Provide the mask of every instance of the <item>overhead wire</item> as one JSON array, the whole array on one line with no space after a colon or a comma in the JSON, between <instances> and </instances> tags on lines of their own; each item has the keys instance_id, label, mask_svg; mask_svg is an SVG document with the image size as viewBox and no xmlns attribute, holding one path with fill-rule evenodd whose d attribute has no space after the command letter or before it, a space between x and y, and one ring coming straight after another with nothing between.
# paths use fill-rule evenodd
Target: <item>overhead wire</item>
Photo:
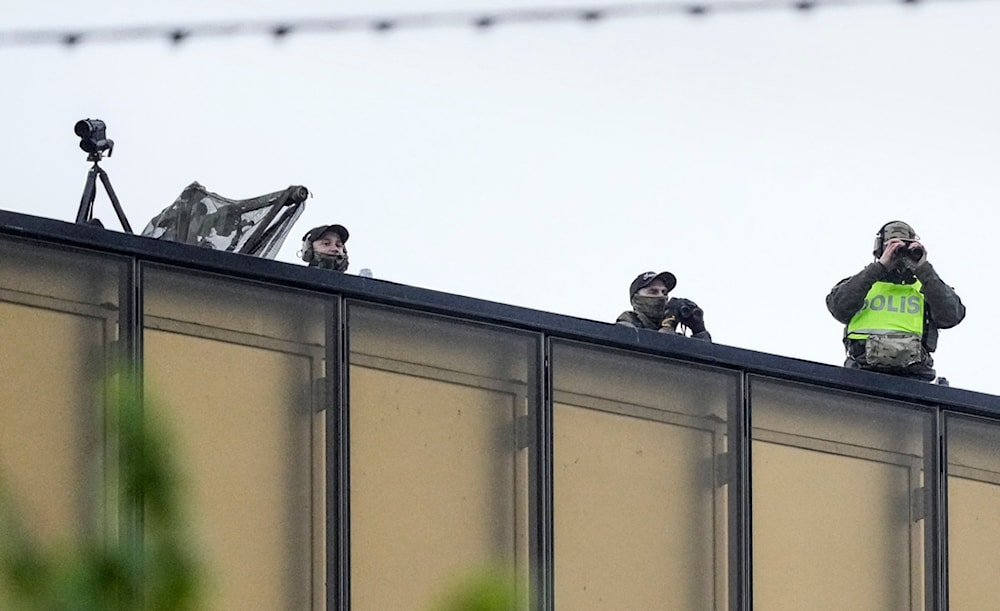
<instances>
[{"instance_id":1,"label":"overhead wire","mask_svg":"<svg viewBox=\"0 0 1000 611\"><path fill-rule=\"evenodd\" d=\"M874 5L911 5L935 3L983 2L988 0L678 0L674 1L537 8L516 8L495 10L410 13L372 16L323 17L262 20L240 20L170 25L157 24L75 28L31 29L27 28L0 30L0 46L62 45L72 47L86 43L134 42L159 39L177 45L193 38L213 38L263 35L282 40L294 34L329 34L368 31L383 33L407 29L452 28L470 28L485 30L504 25L577 22L590 23L608 20L684 16L700 18L716 14L730 14L785 10L808 12L827 7L870 7Z\"/></svg>"}]
</instances>

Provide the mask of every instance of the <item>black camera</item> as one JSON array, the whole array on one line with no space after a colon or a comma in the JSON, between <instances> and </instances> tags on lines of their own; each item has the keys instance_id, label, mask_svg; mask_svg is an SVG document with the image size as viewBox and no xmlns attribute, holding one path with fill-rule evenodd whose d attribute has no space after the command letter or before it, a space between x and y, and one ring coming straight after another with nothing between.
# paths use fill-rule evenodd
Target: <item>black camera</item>
<instances>
[{"instance_id":1,"label":"black camera","mask_svg":"<svg viewBox=\"0 0 1000 611\"><path fill-rule=\"evenodd\" d=\"M86 119L78 121L75 125L74 131L81 139L80 148L91 155L100 155L103 151L107 150L110 157L114 144L114 142L106 137L106 125L102 120L96 119Z\"/></svg>"},{"instance_id":2,"label":"black camera","mask_svg":"<svg viewBox=\"0 0 1000 611\"><path fill-rule=\"evenodd\" d=\"M904 241L904 245L896 250L893 255L895 257L905 257L910 259L913 261L919 261L924 256L925 252L923 246L911 241Z\"/></svg>"}]
</instances>

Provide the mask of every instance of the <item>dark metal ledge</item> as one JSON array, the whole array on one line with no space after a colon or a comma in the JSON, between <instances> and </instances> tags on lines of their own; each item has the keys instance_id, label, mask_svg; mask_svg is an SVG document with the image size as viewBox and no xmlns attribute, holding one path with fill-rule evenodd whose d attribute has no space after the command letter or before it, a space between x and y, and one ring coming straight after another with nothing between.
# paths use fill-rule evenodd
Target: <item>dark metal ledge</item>
<instances>
[{"instance_id":1,"label":"dark metal ledge","mask_svg":"<svg viewBox=\"0 0 1000 611\"><path fill-rule=\"evenodd\" d=\"M496 324L609 347L722 367L750 373L814 384L825 387L943 407L965 413L1000 418L1000 397L864 371L850 370L840 367L652 332L425 289L388 281L337 273L245 255L215 251L83 225L0 210L0 234L20 237L43 243L129 257L183 268L294 288L320 292L486 323Z\"/></svg>"}]
</instances>

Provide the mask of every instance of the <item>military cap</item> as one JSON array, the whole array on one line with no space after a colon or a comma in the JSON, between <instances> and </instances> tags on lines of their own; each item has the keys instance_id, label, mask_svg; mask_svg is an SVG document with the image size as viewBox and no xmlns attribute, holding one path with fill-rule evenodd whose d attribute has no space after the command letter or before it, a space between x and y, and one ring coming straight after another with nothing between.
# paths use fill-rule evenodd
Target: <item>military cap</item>
<instances>
[{"instance_id":1,"label":"military cap","mask_svg":"<svg viewBox=\"0 0 1000 611\"><path fill-rule=\"evenodd\" d=\"M677 282L676 278L671 272L658 272L649 271L638 275L632 282L630 286L629 293L630 298L634 295L641 289L647 286L657 279L662 280L666 286L668 292L673 290Z\"/></svg>"}]
</instances>

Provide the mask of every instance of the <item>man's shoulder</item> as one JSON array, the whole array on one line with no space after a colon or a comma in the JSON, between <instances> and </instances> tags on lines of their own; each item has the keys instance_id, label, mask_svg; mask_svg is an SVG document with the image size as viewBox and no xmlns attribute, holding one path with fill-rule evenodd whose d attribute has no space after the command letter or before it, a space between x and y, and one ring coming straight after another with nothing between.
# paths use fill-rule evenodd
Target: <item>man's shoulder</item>
<instances>
[{"instance_id":1,"label":"man's shoulder","mask_svg":"<svg viewBox=\"0 0 1000 611\"><path fill-rule=\"evenodd\" d=\"M616 320L616 324L621 324L633 326L641 326L641 321L636 312L629 310L621 313Z\"/></svg>"}]
</instances>

